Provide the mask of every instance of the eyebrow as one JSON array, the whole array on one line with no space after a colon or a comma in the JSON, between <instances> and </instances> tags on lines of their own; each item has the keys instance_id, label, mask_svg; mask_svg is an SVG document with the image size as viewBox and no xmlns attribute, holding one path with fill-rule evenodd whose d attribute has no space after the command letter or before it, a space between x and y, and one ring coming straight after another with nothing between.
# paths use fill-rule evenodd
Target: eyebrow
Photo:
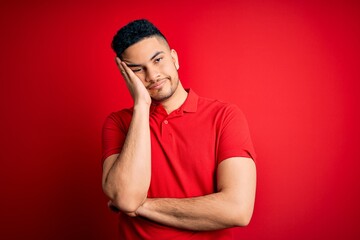
<instances>
[{"instance_id":1,"label":"eyebrow","mask_svg":"<svg viewBox=\"0 0 360 240\"><path fill-rule=\"evenodd\" d=\"M157 52L149 59L152 60L158 56L160 54L164 53L164 51L159 51Z\"/></svg>"},{"instance_id":2,"label":"eyebrow","mask_svg":"<svg viewBox=\"0 0 360 240\"><path fill-rule=\"evenodd\" d=\"M164 53L164 51L159 51L157 52L149 59L152 60L158 56L160 54ZM140 67L143 65L139 64L126 63L127 66L130 67Z\"/></svg>"},{"instance_id":3,"label":"eyebrow","mask_svg":"<svg viewBox=\"0 0 360 240\"><path fill-rule=\"evenodd\" d=\"M126 63L127 66L131 68L132 67L140 67L143 65L137 64Z\"/></svg>"}]
</instances>

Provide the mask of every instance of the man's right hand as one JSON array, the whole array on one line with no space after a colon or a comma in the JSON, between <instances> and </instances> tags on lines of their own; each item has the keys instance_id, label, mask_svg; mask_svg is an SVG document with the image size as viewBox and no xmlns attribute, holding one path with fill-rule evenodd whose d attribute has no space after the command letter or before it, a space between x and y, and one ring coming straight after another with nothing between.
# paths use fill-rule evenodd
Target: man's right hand
<instances>
[{"instance_id":1,"label":"man's right hand","mask_svg":"<svg viewBox=\"0 0 360 240\"><path fill-rule=\"evenodd\" d=\"M151 98L146 88L142 82L135 74L120 58L116 57L115 60L120 71L124 79L132 97L134 101L134 105L143 104L147 104L145 105L150 106L151 102Z\"/></svg>"}]
</instances>

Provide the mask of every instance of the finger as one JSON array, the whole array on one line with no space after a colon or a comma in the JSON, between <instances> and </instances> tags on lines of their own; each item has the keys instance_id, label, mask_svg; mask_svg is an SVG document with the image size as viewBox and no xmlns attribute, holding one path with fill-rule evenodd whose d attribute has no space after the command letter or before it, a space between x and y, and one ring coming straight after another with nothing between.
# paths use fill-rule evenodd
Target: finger
<instances>
[{"instance_id":1,"label":"finger","mask_svg":"<svg viewBox=\"0 0 360 240\"><path fill-rule=\"evenodd\" d=\"M119 70L121 71L122 69L121 65L121 61L120 58L116 57L115 56L115 61Z\"/></svg>"},{"instance_id":2,"label":"finger","mask_svg":"<svg viewBox=\"0 0 360 240\"><path fill-rule=\"evenodd\" d=\"M125 62L121 61L121 65L122 69L124 69L126 74L127 74L128 77L133 83L134 79L138 79L138 78L134 72L127 66Z\"/></svg>"},{"instance_id":3,"label":"finger","mask_svg":"<svg viewBox=\"0 0 360 240\"><path fill-rule=\"evenodd\" d=\"M121 62L120 58L116 56L115 59L114 59L118 66L119 66Z\"/></svg>"},{"instance_id":4,"label":"finger","mask_svg":"<svg viewBox=\"0 0 360 240\"><path fill-rule=\"evenodd\" d=\"M131 95L134 97L133 85L133 81L129 76L125 68L128 68L131 72L133 71L129 68L127 66L120 58L116 57L115 60L116 63L124 79L128 89Z\"/></svg>"},{"instance_id":5,"label":"finger","mask_svg":"<svg viewBox=\"0 0 360 240\"><path fill-rule=\"evenodd\" d=\"M120 58L116 57L115 56L115 61L122 75L125 79L127 81L129 81L129 76L122 63L125 63L123 62L122 62ZM125 65L127 68L126 64Z\"/></svg>"},{"instance_id":6,"label":"finger","mask_svg":"<svg viewBox=\"0 0 360 240\"><path fill-rule=\"evenodd\" d=\"M122 74L126 74L129 79L136 78L137 78L137 77L134 72L130 69L124 61L120 61L122 60L118 57L116 57L116 63L117 63L120 70Z\"/></svg>"}]
</instances>

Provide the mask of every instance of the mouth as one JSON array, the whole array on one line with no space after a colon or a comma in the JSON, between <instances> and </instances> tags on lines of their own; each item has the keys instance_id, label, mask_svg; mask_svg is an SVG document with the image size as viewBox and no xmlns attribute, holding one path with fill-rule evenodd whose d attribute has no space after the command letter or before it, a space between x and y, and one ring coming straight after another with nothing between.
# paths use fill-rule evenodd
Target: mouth
<instances>
[{"instance_id":1,"label":"mouth","mask_svg":"<svg viewBox=\"0 0 360 240\"><path fill-rule=\"evenodd\" d=\"M156 90L161 88L165 83L167 79L165 78L163 79L157 81L157 82L150 84L147 88L147 89L152 90Z\"/></svg>"}]
</instances>

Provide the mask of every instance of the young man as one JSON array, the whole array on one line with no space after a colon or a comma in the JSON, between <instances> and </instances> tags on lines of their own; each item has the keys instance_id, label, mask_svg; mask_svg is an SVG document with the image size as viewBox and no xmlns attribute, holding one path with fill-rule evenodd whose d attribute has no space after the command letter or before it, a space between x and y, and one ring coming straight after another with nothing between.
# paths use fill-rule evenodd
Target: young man
<instances>
[{"instance_id":1,"label":"young man","mask_svg":"<svg viewBox=\"0 0 360 240\"><path fill-rule=\"evenodd\" d=\"M253 160L255 156L246 120L240 110L234 105L200 97L191 89L185 90L178 76L179 62L176 51L170 48L166 39L156 27L146 20L135 20L119 30L113 39L112 46L117 56L116 62L134 101L134 106L111 114L105 121L103 129L103 190L110 200L109 205L119 211L121 239L232 239L232 227L247 225L251 218L254 204L256 183L256 168Z\"/></svg>"}]
</instances>

